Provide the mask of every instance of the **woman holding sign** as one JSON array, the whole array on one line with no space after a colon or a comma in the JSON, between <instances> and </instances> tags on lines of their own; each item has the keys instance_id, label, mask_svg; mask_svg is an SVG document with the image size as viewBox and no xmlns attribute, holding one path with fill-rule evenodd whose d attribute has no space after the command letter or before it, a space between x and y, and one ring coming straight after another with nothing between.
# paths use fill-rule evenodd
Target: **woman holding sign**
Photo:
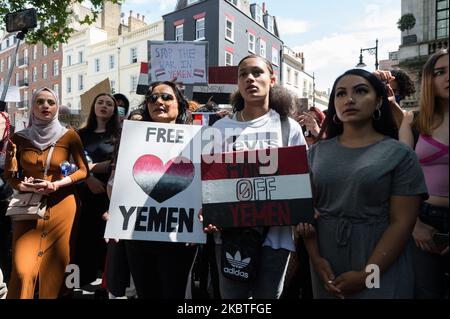
<instances>
[{"instance_id":1,"label":"woman holding sign","mask_svg":"<svg viewBox=\"0 0 450 319\"><path fill-rule=\"evenodd\" d=\"M308 153L316 208L320 214L316 224L317 232L310 226L300 226L300 233L305 234L305 242L313 269L312 276L314 298L411 298L413 294L413 266L411 256L411 236L421 198L428 195L417 157L411 149L398 141L398 131L394 121L384 85L375 75L360 69L353 69L346 72L335 81L331 95L326 120L321 133L327 137L313 145Z\"/></svg>"},{"instance_id":2,"label":"woman holding sign","mask_svg":"<svg viewBox=\"0 0 450 319\"><path fill-rule=\"evenodd\" d=\"M189 246L184 243L126 240L125 245L130 270L137 292L138 298L167 299L184 299L190 270L195 256L196 247ZM175 84L169 81L152 83L140 108L143 121L175 124L183 124L188 123L188 102Z\"/></svg>"},{"instance_id":3,"label":"woman holding sign","mask_svg":"<svg viewBox=\"0 0 450 319\"><path fill-rule=\"evenodd\" d=\"M9 143L5 167L5 177L12 188L21 192L47 194L47 202L46 211L43 219L35 220L13 221L13 268L9 284L8 299L33 299L35 295L36 284L39 283L39 298L46 299L58 298L63 286L66 267L69 263L71 248L70 242L74 233L73 227L76 217L77 208L76 191L74 184L86 178L88 174L88 170L83 153L82 144L76 132L61 125L58 119L58 112L59 108L57 94L49 88L43 88L36 91L32 99L29 127L14 134L11 139L13 143ZM62 173L60 165L72 158L79 169L66 176ZM45 171L47 161L49 168L46 175ZM42 178L46 179L38 183L34 183Z\"/></svg>"},{"instance_id":4,"label":"woman holding sign","mask_svg":"<svg viewBox=\"0 0 450 319\"><path fill-rule=\"evenodd\" d=\"M232 131L237 134L229 138L224 138L218 145L218 152L231 151L244 151L254 149L267 149L285 146L306 145L300 125L295 121L287 117L291 110L292 104L292 97L280 87L277 86L272 64L264 58L254 55L249 55L240 61L238 68L238 85L239 91L232 95L233 115L217 121L213 126L221 132L222 137L226 137L228 132ZM265 299L278 299L281 294L290 253L296 251L293 239L293 228L289 226L255 227L238 229L235 233L239 238L243 239L242 244L235 249L227 251L228 235L234 231L222 230L219 234L217 227L209 224L205 229L206 232L215 232L216 252L221 296L226 299L246 299L251 297ZM254 257L259 256L258 260L250 255L251 251L255 252ZM255 249L248 249L250 245ZM228 266L227 261L232 263Z\"/></svg>"}]
</instances>

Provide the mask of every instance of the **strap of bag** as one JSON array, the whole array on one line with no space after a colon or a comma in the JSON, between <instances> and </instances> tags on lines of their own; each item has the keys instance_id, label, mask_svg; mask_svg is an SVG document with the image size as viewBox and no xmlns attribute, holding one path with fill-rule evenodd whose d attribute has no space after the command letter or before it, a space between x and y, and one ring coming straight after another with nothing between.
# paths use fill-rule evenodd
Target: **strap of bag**
<instances>
[{"instance_id":1,"label":"strap of bag","mask_svg":"<svg viewBox=\"0 0 450 319\"><path fill-rule=\"evenodd\" d=\"M289 120L287 116L283 116L285 117L280 117L281 125L282 142L282 146L285 147L287 147L289 143L289 139L290 129Z\"/></svg>"},{"instance_id":2,"label":"strap of bag","mask_svg":"<svg viewBox=\"0 0 450 319\"><path fill-rule=\"evenodd\" d=\"M47 157L46 164L44 172L44 179L46 179L47 178L47 174L49 169L51 160L55 146L55 144L52 144L49 150Z\"/></svg>"}]
</instances>

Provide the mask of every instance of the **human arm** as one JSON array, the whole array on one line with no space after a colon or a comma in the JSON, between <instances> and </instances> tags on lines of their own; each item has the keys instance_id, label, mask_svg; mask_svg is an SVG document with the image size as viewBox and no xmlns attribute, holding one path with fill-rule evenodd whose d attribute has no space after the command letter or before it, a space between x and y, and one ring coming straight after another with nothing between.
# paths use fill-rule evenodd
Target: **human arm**
<instances>
[{"instance_id":1,"label":"human arm","mask_svg":"<svg viewBox=\"0 0 450 319\"><path fill-rule=\"evenodd\" d=\"M428 197L424 176L418 160L413 150L403 144L397 143L396 155L392 157L392 161L395 161L396 165L390 172L391 177L389 183L384 186L389 188L389 197L382 200L389 200L389 223L377 241L365 264L360 266L362 268L352 269L347 273L342 274L336 279L337 287L341 289L344 295L352 294L366 288L365 282L367 276L366 269L373 268L374 264L382 275L398 259L411 237L418 214L421 201Z\"/></svg>"},{"instance_id":2,"label":"human arm","mask_svg":"<svg viewBox=\"0 0 450 319\"><path fill-rule=\"evenodd\" d=\"M404 117L399 130L399 140L413 149L414 149L414 135L412 129L413 122L414 118L414 113L410 111L409 112L405 112Z\"/></svg>"},{"instance_id":3,"label":"human arm","mask_svg":"<svg viewBox=\"0 0 450 319\"><path fill-rule=\"evenodd\" d=\"M315 118L310 113L306 112L296 118L296 120L301 126L305 126L308 131L310 131L313 136L316 137L318 136L320 132L320 128Z\"/></svg>"},{"instance_id":4,"label":"human arm","mask_svg":"<svg viewBox=\"0 0 450 319\"><path fill-rule=\"evenodd\" d=\"M98 174L103 174L108 173L109 169L111 165L111 160L107 160L105 161L104 161L96 163L91 163L89 164L89 168L90 172Z\"/></svg>"}]
</instances>

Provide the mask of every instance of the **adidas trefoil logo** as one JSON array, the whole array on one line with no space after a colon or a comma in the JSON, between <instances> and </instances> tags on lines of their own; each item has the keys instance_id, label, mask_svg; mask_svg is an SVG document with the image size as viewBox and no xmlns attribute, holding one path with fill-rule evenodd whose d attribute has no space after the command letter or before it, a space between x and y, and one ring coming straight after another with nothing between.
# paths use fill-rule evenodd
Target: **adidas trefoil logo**
<instances>
[{"instance_id":1,"label":"adidas trefoil logo","mask_svg":"<svg viewBox=\"0 0 450 319\"><path fill-rule=\"evenodd\" d=\"M242 269L249 265L251 261L251 259L250 257L243 260L242 259L240 251L237 251L234 257L230 254L231 253L226 252L226 258L229 263L234 267L238 269Z\"/></svg>"}]
</instances>

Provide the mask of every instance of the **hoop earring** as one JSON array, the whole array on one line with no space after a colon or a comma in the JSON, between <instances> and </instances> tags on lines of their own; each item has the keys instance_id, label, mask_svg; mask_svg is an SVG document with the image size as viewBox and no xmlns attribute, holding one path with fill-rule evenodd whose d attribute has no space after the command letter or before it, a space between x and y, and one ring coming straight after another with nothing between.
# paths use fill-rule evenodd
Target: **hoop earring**
<instances>
[{"instance_id":1,"label":"hoop earring","mask_svg":"<svg viewBox=\"0 0 450 319\"><path fill-rule=\"evenodd\" d=\"M380 120L382 115L381 110L380 108L377 108L375 112L374 112L372 116L375 121L376 121ZM377 111L378 113L376 117L376 115Z\"/></svg>"},{"instance_id":2,"label":"hoop earring","mask_svg":"<svg viewBox=\"0 0 450 319\"><path fill-rule=\"evenodd\" d=\"M334 114L333 118L332 120L334 124L338 125L342 124L342 123L337 116L337 114Z\"/></svg>"}]
</instances>

